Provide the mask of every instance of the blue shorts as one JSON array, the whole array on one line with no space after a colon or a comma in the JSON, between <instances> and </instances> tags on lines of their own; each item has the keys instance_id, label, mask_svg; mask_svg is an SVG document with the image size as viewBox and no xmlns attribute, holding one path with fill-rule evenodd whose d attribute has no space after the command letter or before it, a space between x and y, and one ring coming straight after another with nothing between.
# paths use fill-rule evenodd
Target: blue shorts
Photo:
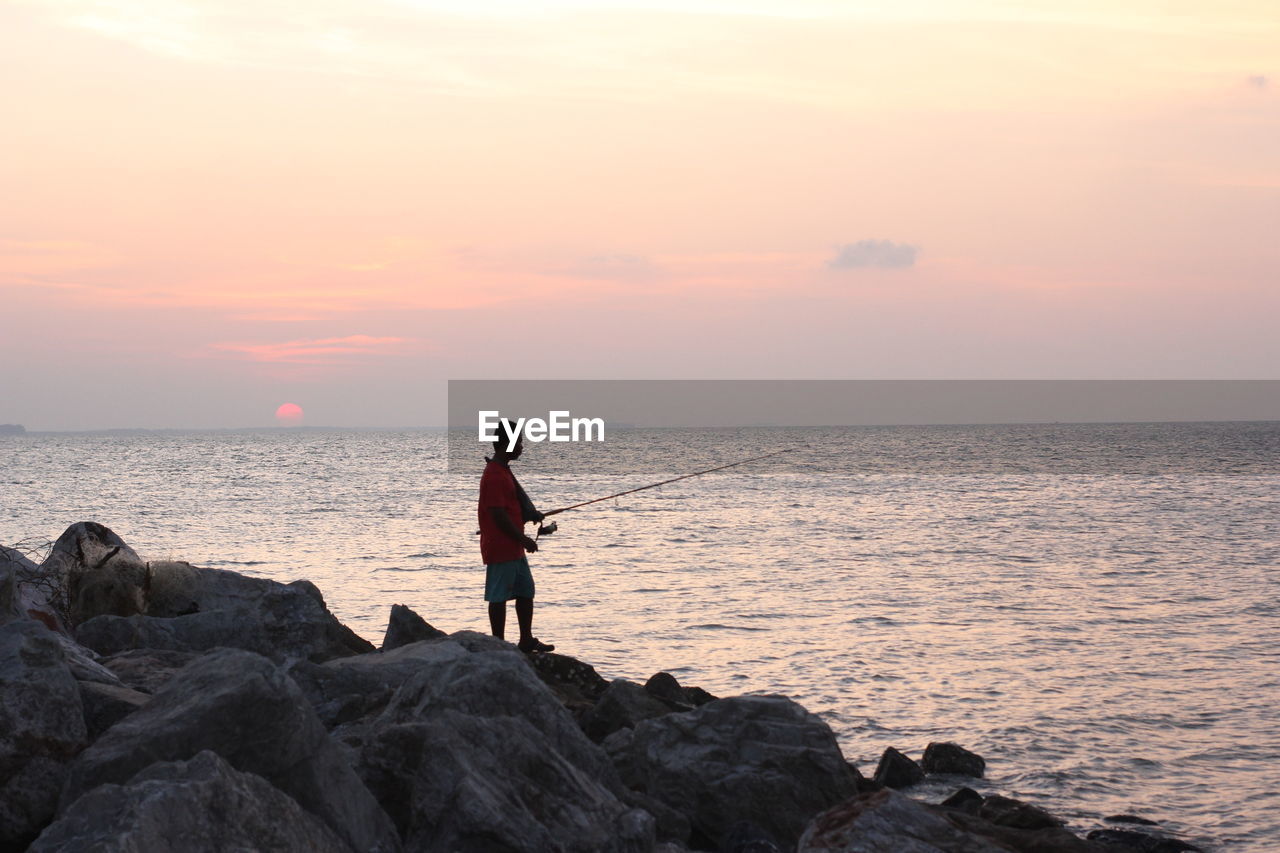
<instances>
[{"instance_id":1,"label":"blue shorts","mask_svg":"<svg viewBox=\"0 0 1280 853\"><path fill-rule=\"evenodd\" d=\"M535 590L534 583L527 558L523 557L515 560L487 565L485 600L491 602L505 602L515 598L533 598Z\"/></svg>"}]
</instances>

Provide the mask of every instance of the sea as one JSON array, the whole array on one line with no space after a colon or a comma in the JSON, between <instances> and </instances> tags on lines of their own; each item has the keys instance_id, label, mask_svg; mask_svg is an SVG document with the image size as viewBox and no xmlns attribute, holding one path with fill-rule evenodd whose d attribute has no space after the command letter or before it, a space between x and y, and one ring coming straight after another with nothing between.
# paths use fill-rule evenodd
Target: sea
<instances>
[{"instance_id":1,"label":"sea","mask_svg":"<svg viewBox=\"0 0 1280 853\"><path fill-rule=\"evenodd\" d=\"M563 513L531 559L537 584L535 634L609 677L642 681L662 669L718 695L786 694L823 717L867 776L890 745L918 759L930 741L953 741L986 757L988 775L971 786L1042 805L1083 833L1119 813L1156 820L1162 830L1208 850L1280 850L1280 422L612 430L601 445L532 444L512 468L540 509L555 508L778 450L786 453ZM309 578L341 620L375 643L383 636L391 604L405 603L441 630L488 630L475 513L484 447L449 462L443 430L295 430L34 434L0 437L0 542L35 551L76 521L93 520L111 527L146 560L172 559L286 581ZM964 780L927 782L912 795L940 801Z\"/></svg>"}]
</instances>

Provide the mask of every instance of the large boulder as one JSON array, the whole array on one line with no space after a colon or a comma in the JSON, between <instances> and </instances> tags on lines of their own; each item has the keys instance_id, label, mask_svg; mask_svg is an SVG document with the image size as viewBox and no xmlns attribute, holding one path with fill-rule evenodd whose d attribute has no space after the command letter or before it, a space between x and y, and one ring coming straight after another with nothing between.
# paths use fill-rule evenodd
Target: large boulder
<instances>
[{"instance_id":1,"label":"large boulder","mask_svg":"<svg viewBox=\"0 0 1280 853\"><path fill-rule=\"evenodd\" d=\"M400 829L407 849L422 851L488 850L577 853L650 851L655 833L653 818L644 811L628 808L607 788L562 756L543 732L522 717L475 716L446 707L418 721L381 727L363 746L360 762L361 773Z\"/></svg>"},{"instance_id":2,"label":"large boulder","mask_svg":"<svg viewBox=\"0 0 1280 853\"><path fill-rule=\"evenodd\" d=\"M156 762L121 784L103 784L80 798L30 846L31 853L50 853L73 850L83 853L143 853L179 849L193 853L218 853L229 850L269 850L281 853L349 853L350 849L325 823L257 775L238 771L212 751L201 751L188 761Z\"/></svg>"},{"instance_id":3,"label":"large boulder","mask_svg":"<svg viewBox=\"0 0 1280 853\"><path fill-rule=\"evenodd\" d=\"M604 744L626 784L686 815L692 824L694 845L715 847L738 822L751 819L786 849L793 845L812 816L851 796L856 791L857 773L843 758L835 737L824 721L783 696L742 696L713 701L693 711L671 714L639 722L634 729L623 729L608 738Z\"/></svg>"},{"instance_id":4,"label":"large boulder","mask_svg":"<svg viewBox=\"0 0 1280 853\"><path fill-rule=\"evenodd\" d=\"M84 711L84 717L89 739L95 740L111 727L134 711L146 704L150 696L128 687L94 682L79 681L78 684Z\"/></svg>"},{"instance_id":5,"label":"large boulder","mask_svg":"<svg viewBox=\"0 0 1280 853\"><path fill-rule=\"evenodd\" d=\"M145 608L148 569L137 553L109 528L96 522L79 522L68 527L53 545L41 568L43 575L60 580L65 590L72 624L78 624L100 614L127 616L142 612Z\"/></svg>"},{"instance_id":6,"label":"large boulder","mask_svg":"<svg viewBox=\"0 0 1280 853\"><path fill-rule=\"evenodd\" d=\"M441 639L448 635L429 624L419 615L407 606L400 604L392 604L388 626L380 649L385 652L410 644L426 640Z\"/></svg>"},{"instance_id":7,"label":"large boulder","mask_svg":"<svg viewBox=\"0 0 1280 853\"><path fill-rule=\"evenodd\" d=\"M63 792L60 811L64 813L84 793L106 783L123 784L154 761L185 761L206 749L217 753L236 769L262 776L322 820L348 844L359 851L391 851L399 846L393 826L330 738L295 683L283 671L262 656L226 648L198 658L157 691L146 704L116 724L74 761Z\"/></svg>"},{"instance_id":8,"label":"large boulder","mask_svg":"<svg viewBox=\"0 0 1280 853\"><path fill-rule=\"evenodd\" d=\"M1009 848L958 827L938 812L887 787L877 792L858 795L823 812L812 820L799 841L797 853L966 853L1009 853Z\"/></svg>"},{"instance_id":9,"label":"large boulder","mask_svg":"<svg viewBox=\"0 0 1280 853\"><path fill-rule=\"evenodd\" d=\"M508 644L478 635L458 634L447 640L413 644L386 654L389 658L412 651L416 667L380 713L336 730L357 756L359 772L401 829L409 849L438 850L477 849L536 850L648 850L656 831L650 814L625 802L625 791L605 754L583 734L570 714L522 656ZM355 670L366 664L357 659L325 665L332 670Z\"/></svg>"},{"instance_id":10,"label":"large boulder","mask_svg":"<svg viewBox=\"0 0 1280 853\"><path fill-rule=\"evenodd\" d=\"M101 663L125 685L142 693L153 694L176 673L200 656L200 653L153 649L133 649L108 656Z\"/></svg>"},{"instance_id":11,"label":"large boulder","mask_svg":"<svg viewBox=\"0 0 1280 853\"><path fill-rule=\"evenodd\" d=\"M978 778L983 777L985 770L985 761L981 756L953 743L947 742L931 742L927 747L922 758L921 767L926 774L942 774L963 775Z\"/></svg>"},{"instance_id":12,"label":"large boulder","mask_svg":"<svg viewBox=\"0 0 1280 853\"><path fill-rule=\"evenodd\" d=\"M47 575L21 550L0 545L0 624L21 618L34 618L54 630L66 630L64 615L66 601L64 579L59 575Z\"/></svg>"},{"instance_id":13,"label":"large boulder","mask_svg":"<svg viewBox=\"0 0 1280 853\"><path fill-rule=\"evenodd\" d=\"M67 764L88 742L79 688L65 662L59 643L48 629L32 620L16 620L0 627L0 849L30 839L53 815L67 771Z\"/></svg>"},{"instance_id":14,"label":"large boulder","mask_svg":"<svg viewBox=\"0 0 1280 853\"><path fill-rule=\"evenodd\" d=\"M924 780L926 774L916 762L895 748L887 747L882 754L873 777L876 783L884 787L898 789L912 786Z\"/></svg>"},{"instance_id":15,"label":"large boulder","mask_svg":"<svg viewBox=\"0 0 1280 853\"><path fill-rule=\"evenodd\" d=\"M333 658L375 651L373 646L343 625L329 612L319 591L306 580L285 584L222 570L197 569L198 584L192 588L201 591L199 610L179 616L136 615L127 617L106 614L91 619L76 627L76 640L102 655L113 655L126 650L143 648L194 652L226 647L251 651L278 661L301 658L319 662Z\"/></svg>"}]
</instances>

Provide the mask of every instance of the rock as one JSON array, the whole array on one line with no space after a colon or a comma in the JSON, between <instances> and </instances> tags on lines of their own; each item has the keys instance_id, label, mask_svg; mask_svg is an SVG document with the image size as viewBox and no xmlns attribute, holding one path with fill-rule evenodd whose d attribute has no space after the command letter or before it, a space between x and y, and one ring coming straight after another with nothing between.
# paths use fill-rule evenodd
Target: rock
<instances>
[{"instance_id":1,"label":"rock","mask_svg":"<svg viewBox=\"0 0 1280 853\"><path fill-rule=\"evenodd\" d=\"M54 813L69 761L87 744L87 735L79 689L63 658L60 645L48 628L34 621L21 618L0 627L0 848L30 840Z\"/></svg>"},{"instance_id":2,"label":"rock","mask_svg":"<svg viewBox=\"0 0 1280 853\"><path fill-rule=\"evenodd\" d=\"M105 784L85 794L67 809L61 818L47 828L30 848L31 853L50 853L73 850L88 853L147 853L178 848L193 853L218 853L229 850L269 850L284 853L349 853L350 849L323 822L257 775L239 772L212 751L201 751L188 761L152 763L123 785Z\"/></svg>"},{"instance_id":3,"label":"rock","mask_svg":"<svg viewBox=\"0 0 1280 853\"><path fill-rule=\"evenodd\" d=\"M303 661L295 662L287 669L311 703L322 722L330 729L382 710L398 688L420 669L443 656L450 657L459 654L454 644L438 649L436 641L421 641L386 651L335 659L318 665Z\"/></svg>"},{"instance_id":4,"label":"rock","mask_svg":"<svg viewBox=\"0 0 1280 853\"><path fill-rule=\"evenodd\" d=\"M409 607L393 603L388 625L381 648L385 652L413 643L425 640L440 639L448 636L443 632L433 627Z\"/></svg>"},{"instance_id":5,"label":"rock","mask_svg":"<svg viewBox=\"0 0 1280 853\"><path fill-rule=\"evenodd\" d=\"M834 735L826 723L797 704L782 696L743 696L715 701L689 712L671 714L642 721L633 728L620 730L605 741L605 747L626 784L686 815L693 826L693 846L715 847L735 824L745 819L756 822L785 848L793 846L810 817L853 794L857 778L841 754Z\"/></svg>"},{"instance_id":6,"label":"rock","mask_svg":"<svg viewBox=\"0 0 1280 853\"><path fill-rule=\"evenodd\" d=\"M436 708L419 721L381 727L361 751L360 772L400 829L407 849L435 851L490 850L569 853L599 851L647 853L654 843L654 820L644 811L627 808L606 788L560 754L551 740L528 720L518 716L477 716L450 708Z\"/></svg>"},{"instance_id":7,"label":"rock","mask_svg":"<svg viewBox=\"0 0 1280 853\"><path fill-rule=\"evenodd\" d=\"M655 674L648 679L644 686L644 690L654 697L666 702L681 706L690 706L694 703L689 702L685 694L685 690L674 676L664 671Z\"/></svg>"},{"instance_id":8,"label":"rock","mask_svg":"<svg viewBox=\"0 0 1280 853\"><path fill-rule=\"evenodd\" d=\"M581 721L584 732L594 741L599 742L618 729L634 727L638 722L673 712L668 704L656 698L638 684L622 679L615 679L592 708L586 712Z\"/></svg>"},{"instance_id":9,"label":"rock","mask_svg":"<svg viewBox=\"0 0 1280 853\"><path fill-rule=\"evenodd\" d=\"M156 649L133 649L112 655L103 659L103 665L116 675L123 684L140 692L150 694L154 693L176 673L198 657L199 653Z\"/></svg>"},{"instance_id":10,"label":"rock","mask_svg":"<svg viewBox=\"0 0 1280 853\"><path fill-rule=\"evenodd\" d=\"M134 711L146 704L150 696L127 687L93 682L79 682L79 689L84 711L84 718L90 740L95 740L109 728Z\"/></svg>"},{"instance_id":11,"label":"rock","mask_svg":"<svg viewBox=\"0 0 1280 853\"><path fill-rule=\"evenodd\" d=\"M1092 842L1105 850L1115 850L1119 851L1130 850L1140 853L1184 853L1184 851L1194 851L1198 853L1201 849L1178 839L1132 830L1104 829L1089 832L1086 837Z\"/></svg>"},{"instance_id":12,"label":"rock","mask_svg":"<svg viewBox=\"0 0 1280 853\"><path fill-rule=\"evenodd\" d=\"M891 746L884 750L878 764L873 779L878 783L888 788L901 789L921 782L925 777L924 772L916 762Z\"/></svg>"},{"instance_id":13,"label":"rock","mask_svg":"<svg viewBox=\"0 0 1280 853\"><path fill-rule=\"evenodd\" d=\"M53 545L49 555L41 566L42 573L60 580L66 590L71 622L77 624L101 614L127 616L143 612L149 571L137 554L113 530L95 522L80 522L69 526Z\"/></svg>"},{"instance_id":14,"label":"rock","mask_svg":"<svg viewBox=\"0 0 1280 853\"><path fill-rule=\"evenodd\" d=\"M978 814L984 799L982 795L968 787L962 787L947 798L940 805L944 807L954 809L973 815Z\"/></svg>"},{"instance_id":15,"label":"rock","mask_svg":"<svg viewBox=\"0 0 1280 853\"><path fill-rule=\"evenodd\" d=\"M328 611L313 585L301 580L287 585L219 570L199 569L206 595L198 599L218 606L181 616L167 617L137 615L126 618L112 615L98 616L76 627L76 640L100 654L108 655L139 648L196 652L225 647L252 651L278 661L298 658L321 662L332 658L375 651L373 646L350 631Z\"/></svg>"},{"instance_id":16,"label":"rock","mask_svg":"<svg viewBox=\"0 0 1280 853\"><path fill-rule=\"evenodd\" d=\"M951 774L982 778L985 771L985 760L980 756L953 743L946 742L938 743L928 744L920 765L926 774Z\"/></svg>"},{"instance_id":17,"label":"rock","mask_svg":"<svg viewBox=\"0 0 1280 853\"><path fill-rule=\"evenodd\" d=\"M773 838L763 828L751 821L745 820L739 822L731 827L719 848L720 853L784 853Z\"/></svg>"},{"instance_id":18,"label":"rock","mask_svg":"<svg viewBox=\"0 0 1280 853\"><path fill-rule=\"evenodd\" d=\"M39 567L21 551L0 545L0 624L20 618L35 618L53 631L66 631L66 625L62 613L65 609L65 588L61 578L45 580Z\"/></svg>"},{"instance_id":19,"label":"rock","mask_svg":"<svg viewBox=\"0 0 1280 853\"><path fill-rule=\"evenodd\" d=\"M817 816L809 824L799 842L798 853L967 853L1008 853L1008 848L960 828L930 808L889 788L878 792L858 795L841 803Z\"/></svg>"},{"instance_id":20,"label":"rock","mask_svg":"<svg viewBox=\"0 0 1280 853\"><path fill-rule=\"evenodd\" d=\"M239 771L259 774L327 824L343 840L359 851L385 851L399 848L393 827L324 729L295 683L281 670L265 658L239 650L222 649L195 660L159 689L147 704L117 723L73 762L60 800L61 815L83 794L105 783L123 784L154 761L187 761L205 749L215 752Z\"/></svg>"},{"instance_id":21,"label":"rock","mask_svg":"<svg viewBox=\"0 0 1280 853\"><path fill-rule=\"evenodd\" d=\"M1118 814L1104 817L1103 820L1109 823L1119 823L1148 826L1157 826L1158 822L1138 816L1127 814Z\"/></svg>"},{"instance_id":22,"label":"rock","mask_svg":"<svg viewBox=\"0 0 1280 853\"><path fill-rule=\"evenodd\" d=\"M570 711L581 719L595 704L607 689L609 682L600 676L591 665L567 655L552 653L531 655L526 658L538 676Z\"/></svg>"},{"instance_id":23,"label":"rock","mask_svg":"<svg viewBox=\"0 0 1280 853\"><path fill-rule=\"evenodd\" d=\"M992 795L985 798L978 814L984 819L996 825L1022 829L1036 829L1062 826L1064 822L1038 807L1018 800L997 795Z\"/></svg>"}]
</instances>

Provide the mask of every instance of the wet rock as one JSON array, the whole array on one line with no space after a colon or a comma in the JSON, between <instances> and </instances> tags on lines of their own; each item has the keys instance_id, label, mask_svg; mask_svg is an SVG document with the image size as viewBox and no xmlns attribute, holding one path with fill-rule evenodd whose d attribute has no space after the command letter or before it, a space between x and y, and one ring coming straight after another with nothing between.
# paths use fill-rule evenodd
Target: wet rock
<instances>
[{"instance_id":1,"label":"wet rock","mask_svg":"<svg viewBox=\"0 0 1280 853\"><path fill-rule=\"evenodd\" d=\"M650 677L644 686L647 692L667 703L675 710L686 710L693 707L699 707L717 698L701 688L682 686L674 676L666 672L659 672Z\"/></svg>"},{"instance_id":2,"label":"wet rock","mask_svg":"<svg viewBox=\"0 0 1280 853\"><path fill-rule=\"evenodd\" d=\"M88 742L79 689L63 658L60 645L48 628L32 620L18 619L0 627L0 848L29 840L53 815L69 762Z\"/></svg>"},{"instance_id":3,"label":"wet rock","mask_svg":"<svg viewBox=\"0 0 1280 853\"><path fill-rule=\"evenodd\" d=\"M75 850L87 853L146 853L177 848L194 853L218 853L229 850L269 850L284 853L347 853L350 849L323 822L257 775L238 771L212 751L201 751L188 761L152 763L123 785L105 784L89 792L72 804L58 821L49 826L29 849L34 853Z\"/></svg>"},{"instance_id":4,"label":"wet rock","mask_svg":"<svg viewBox=\"0 0 1280 853\"><path fill-rule=\"evenodd\" d=\"M984 819L996 825L1020 829L1037 829L1063 826L1064 822L1041 808L1018 800L997 795L992 795L984 798L979 814Z\"/></svg>"},{"instance_id":5,"label":"wet rock","mask_svg":"<svg viewBox=\"0 0 1280 853\"><path fill-rule=\"evenodd\" d=\"M198 580L192 590L201 607L197 612L173 617L100 615L77 626L76 640L104 656L139 648L195 652L224 647L252 651L277 661L298 658L321 662L332 658L375 651L373 646L346 628L329 612L314 585L302 580L286 584L220 570L196 569Z\"/></svg>"},{"instance_id":6,"label":"wet rock","mask_svg":"<svg viewBox=\"0 0 1280 853\"><path fill-rule=\"evenodd\" d=\"M1149 826L1157 826L1158 822L1138 816L1127 814L1118 814L1104 817L1103 820L1109 823L1118 823Z\"/></svg>"},{"instance_id":7,"label":"wet rock","mask_svg":"<svg viewBox=\"0 0 1280 853\"><path fill-rule=\"evenodd\" d=\"M59 805L63 815L81 795L105 783L123 784L154 761L186 761L205 750L214 751L238 770L262 776L328 825L343 840L360 851L394 850L399 846L392 825L327 734L295 683L263 656L225 648L195 660L158 690L147 704L117 723L72 763Z\"/></svg>"},{"instance_id":8,"label":"wet rock","mask_svg":"<svg viewBox=\"0 0 1280 853\"><path fill-rule=\"evenodd\" d=\"M793 845L811 816L853 794L857 778L841 755L835 738L826 723L787 698L778 696L742 696L711 702L694 711L675 713L639 722L634 729L622 729L605 741L605 747L626 784L685 814L693 828L693 844L715 847L733 825L743 820L753 820L785 847Z\"/></svg>"},{"instance_id":9,"label":"wet rock","mask_svg":"<svg viewBox=\"0 0 1280 853\"><path fill-rule=\"evenodd\" d=\"M435 628L419 615L407 606L393 603L381 650L385 652L413 643L428 640L446 638L446 633Z\"/></svg>"},{"instance_id":10,"label":"wet rock","mask_svg":"<svg viewBox=\"0 0 1280 853\"><path fill-rule=\"evenodd\" d=\"M874 781L885 787L897 789L905 788L923 781L925 777L924 772L916 762L891 746L883 751L874 775Z\"/></svg>"},{"instance_id":11,"label":"wet rock","mask_svg":"<svg viewBox=\"0 0 1280 853\"><path fill-rule=\"evenodd\" d=\"M928 745L922 758L921 767L926 774L951 774L982 778L985 771L985 760L977 754L950 742L935 742Z\"/></svg>"},{"instance_id":12,"label":"wet rock","mask_svg":"<svg viewBox=\"0 0 1280 853\"><path fill-rule=\"evenodd\" d=\"M477 716L442 707L416 721L382 727L363 745L360 761L360 773L398 826L407 849L441 851L468 850L542 851L556 850L568 853L598 851L650 851L654 842L654 820L645 812L626 807L611 791L566 759L540 729L519 716Z\"/></svg>"},{"instance_id":13,"label":"wet rock","mask_svg":"<svg viewBox=\"0 0 1280 853\"><path fill-rule=\"evenodd\" d=\"M1103 850L1128 851L1137 851L1137 853L1183 853L1189 850L1198 852L1202 849L1177 839L1134 830L1105 829L1092 831L1085 837Z\"/></svg>"},{"instance_id":14,"label":"wet rock","mask_svg":"<svg viewBox=\"0 0 1280 853\"><path fill-rule=\"evenodd\" d=\"M93 682L79 682L79 689L84 711L84 717L89 739L94 740L126 716L144 705L150 697L145 694L127 687Z\"/></svg>"},{"instance_id":15,"label":"wet rock","mask_svg":"<svg viewBox=\"0 0 1280 853\"><path fill-rule=\"evenodd\" d=\"M551 653L528 656L527 660L538 676L567 708L581 719L595 705L610 683L600 676L591 665L567 655Z\"/></svg>"},{"instance_id":16,"label":"wet rock","mask_svg":"<svg viewBox=\"0 0 1280 853\"><path fill-rule=\"evenodd\" d=\"M858 795L842 802L817 816L810 822L799 842L798 853L902 853L909 850L929 853L1008 853L1009 848L959 827L935 811L891 789L885 789L878 792Z\"/></svg>"},{"instance_id":17,"label":"wet rock","mask_svg":"<svg viewBox=\"0 0 1280 853\"><path fill-rule=\"evenodd\" d=\"M199 657L200 653L157 649L132 649L106 657L102 661L103 665L116 675L123 684L143 693L152 694L167 682L174 674Z\"/></svg>"},{"instance_id":18,"label":"wet rock","mask_svg":"<svg viewBox=\"0 0 1280 853\"><path fill-rule=\"evenodd\" d=\"M961 787L940 804L944 807L954 809L973 815L978 815L984 799L982 795L968 787Z\"/></svg>"},{"instance_id":19,"label":"wet rock","mask_svg":"<svg viewBox=\"0 0 1280 853\"><path fill-rule=\"evenodd\" d=\"M596 703L581 719L583 731L594 741L599 742L609 735L622 728L631 728L641 721L673 712L669 704L656 698L639 685L623 679L616 679L607 688Z\"/></svg>"}]
</instances>

